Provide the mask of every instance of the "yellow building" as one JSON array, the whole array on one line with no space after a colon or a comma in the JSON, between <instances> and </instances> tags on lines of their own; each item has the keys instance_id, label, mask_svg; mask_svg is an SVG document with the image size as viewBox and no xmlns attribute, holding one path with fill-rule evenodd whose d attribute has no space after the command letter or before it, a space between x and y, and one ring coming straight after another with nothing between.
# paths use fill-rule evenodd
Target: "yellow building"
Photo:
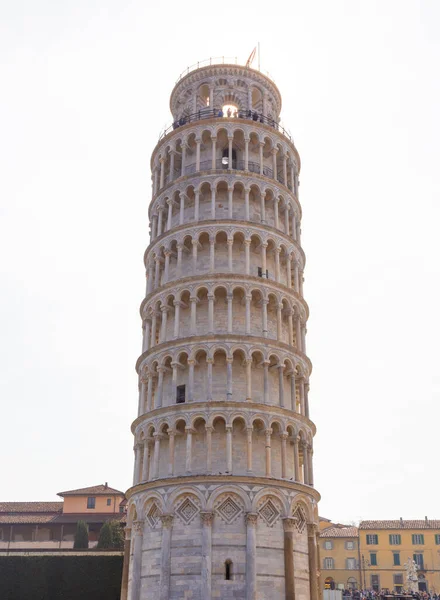
<instances>
[{"instance_id":1,"label":"yellow building","mask_svg":"<svg viewBox=\"0 0 440 600\"><path fill-rule=\"evenodd\" d=\"M340 589L361 589L361 582L359 564L359 548L358 531L357 527L332 523L326 519L320 519L320 542L321 584L323 588Z\"/></svg>"},{"instance_id":2,"label":"yellow building","mask_svg":"<svg viewBox=\"0 0 440 600\"><path fill-rule=\"evenodd\" d=\"M440 520L423 520L406 520L362 521L359 526L360 554L360 563L363 588L379 590L384 589L394 590L399 592L407 588L405 577L406 573L404 564L409 558L414 560L418 565L419 591L440 592Z\"/></svg>"}]
</instances>

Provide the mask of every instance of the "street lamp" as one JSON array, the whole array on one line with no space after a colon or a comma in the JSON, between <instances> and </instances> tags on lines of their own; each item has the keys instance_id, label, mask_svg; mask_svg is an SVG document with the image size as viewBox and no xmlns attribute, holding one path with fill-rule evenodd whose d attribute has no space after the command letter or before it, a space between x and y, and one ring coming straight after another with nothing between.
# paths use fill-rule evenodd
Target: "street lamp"
<instances>
[{"instance_id":1,"label":"street lamp","mask_svg":"<svg viewBox=\"0 0 440 600\"><path fill-rule=\"evenodd\" d=\"M367 560L365 559L363 553L361 557L361 561L363 576L363 582L364 586L363 589L366 590L366 578L365 571L366 567L370 567L371 565L371 563Z\"/></svg>"}]
</instances>

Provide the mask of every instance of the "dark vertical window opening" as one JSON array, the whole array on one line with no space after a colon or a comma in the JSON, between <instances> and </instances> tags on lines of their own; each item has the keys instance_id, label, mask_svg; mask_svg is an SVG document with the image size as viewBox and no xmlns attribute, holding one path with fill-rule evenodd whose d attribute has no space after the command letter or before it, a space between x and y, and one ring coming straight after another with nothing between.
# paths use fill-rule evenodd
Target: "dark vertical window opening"
<instances>
[{"instance_id":1,"label":"dark vertical window opening","mask_svg":"<svg viewBox=\"0 0 440 600\"><path fill-rule=\"evenodd\" d=\"M176 389L176 403L185 403L185 385L178 385Z\"/></svg>"},{"instance_id":2,"label":"dark vertical window opening","mask_svg":"<svg viewBox=\"0 0 440 600\"><path fill-rule=\"evenodd\" d=\"M230 560L226 560L228 561L225 561L225 580L232 580L232 563Z\"/></svg>"}]
</instances>

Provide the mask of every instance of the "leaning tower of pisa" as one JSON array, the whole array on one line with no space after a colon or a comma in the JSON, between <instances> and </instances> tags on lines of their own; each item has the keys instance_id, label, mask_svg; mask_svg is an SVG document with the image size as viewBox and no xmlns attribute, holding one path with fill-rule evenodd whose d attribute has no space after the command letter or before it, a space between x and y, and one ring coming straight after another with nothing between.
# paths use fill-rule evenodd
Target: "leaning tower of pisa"
<instances>
[{"instance_id":1,"label":"leaning tower of pisa","mask_svg":"<svg viewBox=\"0 0 440 600\"><path fill-rule=\"evenodd\" d=\"M306 354L305 338L308 307L303 296L304 253L301 244L301 208L298 196L299 156L290 134L280 125L281 95L271 78L252 68L212 61L188 69L178 80L169 98L173 124L162 135L151 155L152 197L149 209L151 236L144 258L146 270L146 294L140 308L143 327L143 349L136 366L139 377L139 410L132 426L135 455L133 485L126 494L129 498L122 598L130 600L210 599L277 600L318 600L317 493L313 484L313 438L316 428L310 419L308 393L311 364Z\"/></svg>"}]
</instances>

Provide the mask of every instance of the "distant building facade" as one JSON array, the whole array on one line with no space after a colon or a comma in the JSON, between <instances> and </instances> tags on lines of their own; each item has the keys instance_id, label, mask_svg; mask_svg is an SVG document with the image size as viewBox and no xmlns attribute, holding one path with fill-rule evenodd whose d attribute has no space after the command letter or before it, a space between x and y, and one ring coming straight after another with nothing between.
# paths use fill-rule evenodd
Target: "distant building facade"
<instances>
[{"instance_id":1,"label":"distant building facade","mask_svg":"<svg viewBox=\"0 0 440 600\"><path fill-rule=\"evenodd\" d=\"M325 519L321 519L320 524L320 546L321 568L321 581L324 589L360 589L362 588L359 565L359 539L358 528L354 526L347 526L339 524L335 524Z\"/></svg>"},{"instance_id":2,"label":"distant building facade","mask_svg":"<svg viewBox=\"0 0 440 600\"><path fill-rule=\"evenodd\" d=\"M322 588L341 589L365 589L378 591L385 590L400 592L407 590L405 563L410 559L416 562L418 570L418 589L422 591L440 594L440 520L387 520L361 521L359 528L333 523L327 519L320 518L320 540L321 584Z\"/></svg>"},{"instance_id":3,"label":"distant building facade","mask_svg":"<svg viewBox=\"0 0 440 600\"><path fill-rule=\"evenodd\" d=\"M6 554L24 551L59 551L73 548L74 538L77 522L81 520L87 522L89 529L89 547L93 548L97 543L100 530L104 522L111 520L118 520L125 521L125 508L126 502L124 492L112 488L106 484L62 492L58 494L64 500L60 502L0 502L0 554Z\"/></svg>"},{"instance_id":4,"label":"distant building facade","mask_svg":"<svg viewBox=\"0 0 440 600\"><path fill-rule=\"evenodd\" d=\"M425 520L394 520L362 521L359 526L360 546L360 559L363 581L363 585L374 590L387 589L399 592L407 587L405 579L406 574L405 565L408 559L413 559L417 563L419 580L418 585L420 591L427 591L440 594L440 520Z\"/></svg>"}]
</instances>

